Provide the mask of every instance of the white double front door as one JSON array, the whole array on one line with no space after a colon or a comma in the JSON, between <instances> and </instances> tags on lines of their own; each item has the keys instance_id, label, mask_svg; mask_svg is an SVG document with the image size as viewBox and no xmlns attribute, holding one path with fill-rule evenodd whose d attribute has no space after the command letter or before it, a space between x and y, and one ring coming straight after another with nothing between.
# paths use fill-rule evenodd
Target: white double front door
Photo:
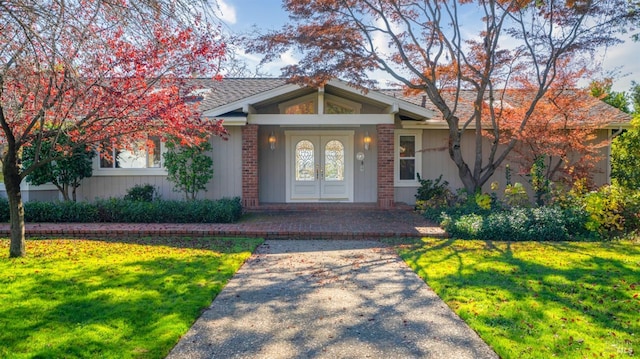
<instances>
[{"instance_id":1,"label":"white double front door","mask_svg":"<svg viewBox=\"0 0 640 359\"><path fill-rule=\"evenodd\" d=\"M287 146L286 154L287 202L317 202L324 201L353 202L353 131L285 131Z\"/></svg>"}]
</instances>

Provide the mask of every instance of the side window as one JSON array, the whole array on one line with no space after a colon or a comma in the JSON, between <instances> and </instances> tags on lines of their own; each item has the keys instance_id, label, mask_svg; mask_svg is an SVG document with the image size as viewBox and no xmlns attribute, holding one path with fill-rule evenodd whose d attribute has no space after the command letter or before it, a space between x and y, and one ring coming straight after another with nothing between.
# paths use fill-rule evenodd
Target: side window
<instances>
[{"instance_id":1,"label":"side window","mask_svg":"<svg viewBox=\"0 0 640 359\"><path fill-rule=\"evenodd\" d=\"M418 181L417 174L422 172L422 156L420 151L422 147L421 135L421 131L397 131L395 137L395 163L394 180L396 186L418 186Z\"/></svg>"}]
</instances>

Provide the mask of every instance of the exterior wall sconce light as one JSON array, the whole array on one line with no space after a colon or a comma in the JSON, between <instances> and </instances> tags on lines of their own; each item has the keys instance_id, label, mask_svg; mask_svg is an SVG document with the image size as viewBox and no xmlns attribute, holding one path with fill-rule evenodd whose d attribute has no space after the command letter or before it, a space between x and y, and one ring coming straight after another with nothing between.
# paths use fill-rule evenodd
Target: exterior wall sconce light
<instances>
[{"instance_id":1,"label":"exterior wall sconce light","mask_svg":"<svg viewBox=\"0 0 640 359\"><path fill-rule=\"evenodd\" d=\"M272 131L269 136L268 139L269 144L272 151L275 149L276 145L277 139L273 131Z\"/></svg>"},{"instance_id":2,"label":"exterior wall sconce light","mask_svg":"<svg viewBox=\"0 0 640 359\"><path fill-rule=\"evenodd\" d=\"M369 150L369 147L372 141L372 139L369 135L368 131L364 133L366 134L365 135L363 140L364 144L364 148L365 150Z\"/></svg>"}]
</instances>

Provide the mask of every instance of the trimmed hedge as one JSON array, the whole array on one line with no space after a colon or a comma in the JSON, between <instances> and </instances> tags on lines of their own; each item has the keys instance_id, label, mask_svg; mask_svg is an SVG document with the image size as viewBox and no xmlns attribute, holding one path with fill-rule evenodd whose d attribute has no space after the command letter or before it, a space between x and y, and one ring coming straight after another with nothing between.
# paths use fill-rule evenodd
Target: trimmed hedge
<instances>
[{"instance_id":1,"label":"trimmed hedge","mask_svg":"<svg viewBox=\"0 0 640 359\"><path fill-rule=\"evenodd\" d=\"M103 222L138 223L231 223L236 221L242 216L242 209L240 198L226 198L217 200L177 201L158 200L151 202L141 202L119 199L98 200L94 203L82 202L25 202L25 222L75 222L80 223ZM8 203L6 199L0 199L0 220L6 223L9 219Z\"/></svg>"},{"instance_id":2,"label":"trimmed hedge","mask_svg":"<svg viewBox=\"0 0 640 359\"><path fill-rule=\"evenodd\" d=\"M452 237L464 239L499 240L522 241L560 241L582 239L591 239L594 235L584 226L590 217L586 211L563 209L556 207L540 207L538 208L514 208L508 211L497 211L484 216L479 214L466 214L458 216L443 215L442 225Z\"/></svg>"}]
</instances>

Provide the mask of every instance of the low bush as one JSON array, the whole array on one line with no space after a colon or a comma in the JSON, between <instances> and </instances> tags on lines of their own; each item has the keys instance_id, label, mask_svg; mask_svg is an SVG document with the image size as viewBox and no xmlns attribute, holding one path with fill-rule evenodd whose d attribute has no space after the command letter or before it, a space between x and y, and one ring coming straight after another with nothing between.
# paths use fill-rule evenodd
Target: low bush
<instances>
[{"instance_id":1,"label":"low bush","mask_svg":"<svg viewBox=\"0 0 640 359\"><path fill-rule=\"evenodd\" d=\"M99 215L98 221L105 222L154 223L229 223L237 221L242 214L242 208L239 197L231 199L184 201L174 201L158 200L151 202L139 202L115 199L104 200L96 202Z\"/></svg>"},{"instance_id":2,"label":"low bush","mask_svg":"<svg viewBox=\"0 0 640 359\"><path fill-rule=\"evenodd\" d=\"M216 200L178 201L157 200L152 202L146 202L118 199L99 200L94 203L82 202L25 202L25 221L30 222L77 222L81 223L100 222L145 223L229 223L237 221L242 216L242 206L239 198ZM0 220L5 222L9 220L8 203L6 199L0 199Z\"/></svg>"},{"instance_id":3,"label":"low bush","mask_svg":"<svg viewBox=\"0 0 640 359\"><path fill-rule=\"evenodd\" d=\"M137 185L127 190L127 194L124 197L125 200L143 202L150 202L154 200L157 196L157 192L155 187L150 184L145 184L143 185Z\"/></svg>"},{"instance_id":4,"label":"low bush","mask_svg":"<svg viewBox=\"0 0 640 359\"><path fill-rule=\"evenodd\" d=\"M425 210L450 205L456 198L448 187L449 183L446 181L442 181L442 174L434 180L421 178L418 173L418 179L421 186L417 189L416 200L416 208L420 210Z\"/></svg>"},{"instance_id":5,"label":"low bush","mask_svg":"<svg viewBox=\"0 0 640 359\"><path fill-rule=\"evenodd\" d=\"M540 207L538 208L514 208L508 211L496 211L487 215L473 214L466 214L458 216L444 215L441 223L450 235L456 238L467 239L526 241L559 241L581 239L588 239L593 237L586 227L589 217L587 211L567 210L556 207Z\"/></svg>"},{"instance_id":6,"label":"low bush","mask_svg":"<svg viewBox=\"0 0 640 359\"><path fill-rule=\"evenodd\" d=\"M9 216L10 216L9 212L9 208L8 201L6 198L0 198L0 221L5 222L9 221Z\"/></svg>"},{"instance_id":7,"label":"low bush","mask_svg":"<svg viewBox=\"0 0 640 359\"><path fill-rule=\"evenodd\" d=\"M58 202L42 202L34 201L24 203L25 211L25 221L30 222L95 222L98 218L98 214L96 206L87 202L74 202L70 201Z\"/></svg>"}]
</instances>

